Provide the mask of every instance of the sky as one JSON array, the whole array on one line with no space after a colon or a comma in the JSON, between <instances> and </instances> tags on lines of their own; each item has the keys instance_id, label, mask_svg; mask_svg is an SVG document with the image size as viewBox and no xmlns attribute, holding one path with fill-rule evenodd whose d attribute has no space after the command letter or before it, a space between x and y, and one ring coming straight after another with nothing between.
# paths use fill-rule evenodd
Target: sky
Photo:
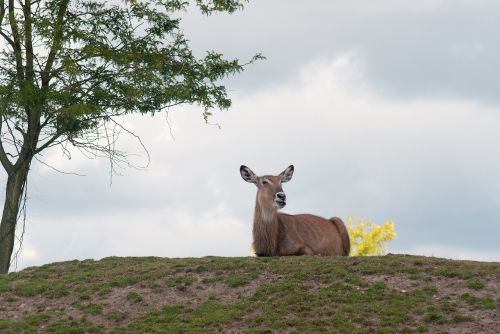
<instances>
[{"instance_id":1,"label":"sky","mask_svg":"<svg viewBox=\"0 0 500 334\"><path fill-rule=\"evenodd\" d=\"M361 217L380 224L393 219L398 238L388 244L388 252L485 261L500 261L500 195L500 130L500 42L500 2L487 0L353 1L250 1L242 12L204 17L194 9L182 14L182 28L196 54L201 55L207 50L216 50L243 61L260 51L267 59L247 67L243 73L224 81L234 102L229 111L215 112L208 125L203 122L202 110L195 106L182 106L155 117L128 116L123 124L140 136L152 159L144 170L126 169L111 179L107 160L90 160L75 153L69 161L55 148L40 159L62 171L85 175L61 174L38 162L33 165L28 185L28 207L23 246L13 270L58 261L119 256L197 257L202 256L251 256L252 224L256 187L240 179L239 165L247 165L257 174L277 174L293 163L296 169L292 180L283 186L287 196L286 213L311 213L326 217ZM119 145L131 152L137 165L145 164L148 158L134 138L122 137Z\"/></svg>"}]
</instances>

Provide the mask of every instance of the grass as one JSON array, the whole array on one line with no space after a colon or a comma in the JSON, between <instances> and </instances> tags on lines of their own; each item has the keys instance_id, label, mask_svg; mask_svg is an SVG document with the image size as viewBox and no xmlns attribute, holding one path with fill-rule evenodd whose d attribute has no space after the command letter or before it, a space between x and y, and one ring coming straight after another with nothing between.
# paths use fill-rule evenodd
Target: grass
<instances>
[{"instance_id":1,"label":"grass","mask_svg":"<svg viewBox=\"0 0 500 334\"><path fill-rule=\"evenodd\" d=\"M103 307L101 304L93 303L82 303L78 301L75 302L71 304L77 309L83 312L83 313L95 315L102 314L103 312Z\"/></svg>"},{"instance_id":2,"label":"grass","mask_svg":"<svg viewBox=\"0 0 500 334\"><path fill-rule=\"evenodd\" d=\"M482 280L476 277L469 279L466 282L466 286L471 289L478 290L479 290L485 287L485 285Z\"/></svg>"},{"instance_id":3,"label":"grass","mask_svg":"<svg viewBox=\"0 0 500 334\"><path fill-rule=\"evenodd\" d=\"M490 325L494 331L500 325L494 316L500 310L500 294L488 287L488 281L499 282L500 264L397 255L378 257L349 257L218 258L210 257L193 259L137 258L108 258L98 261L87 260L49 264L0 277L0 333L186 333L240 332L253 333L270 333L282 330L294 333L403 333L452 332L458 329L487 333ZM20 311L20 304L34 305L25 312ZM15 313L17 318L6 316ZM481 323L486 318L486 327Z\"/></svg>"},{"instance_id":4,"label":"grass","mask_svg":"<svg viewBox=\"0 0 500 334\"><path fill-rule=\"evenodd\" d=\"M246 285L250 282L251 278L246 276L236 275L230 275L226 278L225 283L226 285L231 288L234 288Z\"/></svg>"}]
</instances>

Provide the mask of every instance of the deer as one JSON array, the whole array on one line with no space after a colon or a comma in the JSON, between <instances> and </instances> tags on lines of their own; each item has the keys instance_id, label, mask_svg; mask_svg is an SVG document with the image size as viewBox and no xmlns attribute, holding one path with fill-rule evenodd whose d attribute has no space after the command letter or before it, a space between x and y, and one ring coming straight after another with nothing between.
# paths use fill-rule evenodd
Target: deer
<instances>
[{"instance_id":1,"label":"deer","mask_svg":"<svg viewBox=\"0 0 500 334\"><path fill-rule=\"evenodd\" d=\"M253 247L257 257L314 255L327 256L348 256L350 251L350 239L345 225L341 219L337 217L327 219L311 214L299 214L293 215L277 211L286 206L286 197L281 184L291 180L295 168L292 164L277 176L270 175L258 176L247 166L241 164L240 173L243 180L257 186L257 192L253 224Z\"/></svg>"}]
</instances>

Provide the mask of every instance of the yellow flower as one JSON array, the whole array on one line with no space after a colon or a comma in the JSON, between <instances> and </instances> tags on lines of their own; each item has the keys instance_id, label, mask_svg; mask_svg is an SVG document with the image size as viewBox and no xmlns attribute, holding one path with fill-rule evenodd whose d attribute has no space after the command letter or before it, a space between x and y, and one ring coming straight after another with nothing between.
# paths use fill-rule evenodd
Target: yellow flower
<instances>
[{"instance_id":1,"label":"yellow flower","mask_svg":"<svg viewBox=\"0 0 500 334\"><path fill-rule=\"evenodd\" d=\"M387 221L384 225L380 226L375 224L370 220L365 221L361 218L357 218L357 224L354 223L355 218L349 215L347 222L347 227L351 241L351 255L356 256L379 255L385 254L387 247L386 242L396 239L395 225L393 221Z\"/></svg>"}]
</instances>

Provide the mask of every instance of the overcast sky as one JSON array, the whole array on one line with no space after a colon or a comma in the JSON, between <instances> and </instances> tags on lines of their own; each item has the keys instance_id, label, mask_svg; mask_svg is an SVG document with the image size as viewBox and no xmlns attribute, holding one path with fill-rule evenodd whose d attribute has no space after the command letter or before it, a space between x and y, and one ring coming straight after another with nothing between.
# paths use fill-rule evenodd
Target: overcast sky
<instances>
[{"instance_id":1,"label":"overcast sky","mask_svg":"<svg viewBox=\"0 0 500 334\"><path fill-rule=\"evenodd\" d=\"M389 246L389 252L494 261L500 261L500 149L500 38L500 2L475 0L365 1L277 1L252 0L243 12L205 17L195 12L183 14L183 30L198 54L213 49L244 60L261 51L268 59L251 66L242 74L226 81L234 103L228 112L217 112L210 122L221 124L221 128L204 124L200 109L188 106L170 110L168 117L128 117L124 123L142 138L152 158L147 170L126 169L110 183L109 166L106 160L89 160L77 155L68 161L55 149L41 159L62 170L87 176L63 175L35 162L28 184L29 201L24 244L17 268L57 261L112 256L250 256L252 220L256 188L240 179L239 166L244 163L258 174L277 174L292 163L296 166L293 180L283 186L288 199L284 213L313 213L327 217L338 216L345 219L350 215L371 219L378 224L394 219L398 236ZM121 145L138 155L137 164L148 160L132 138L123 138Z\"/></svg>"}]
</instances>

